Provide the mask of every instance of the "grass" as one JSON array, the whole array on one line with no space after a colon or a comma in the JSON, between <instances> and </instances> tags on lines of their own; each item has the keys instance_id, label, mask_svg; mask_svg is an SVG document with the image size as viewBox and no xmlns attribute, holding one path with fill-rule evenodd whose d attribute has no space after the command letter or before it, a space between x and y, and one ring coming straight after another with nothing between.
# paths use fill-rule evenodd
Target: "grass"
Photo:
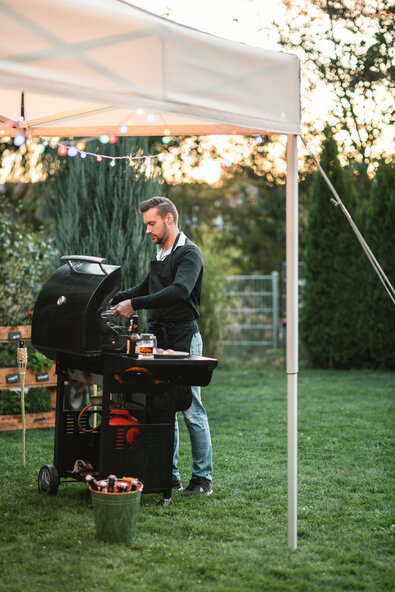
<instances>
[{"instance_id":1,"label":"grass","mask_svg":"<svg viewBox=\"0 0 395 592\"><path fill-rule=\"evenodd\" d=\"M302 369L299 376L298 477L298 549L292 550L287 547L286 377L284 371L274 368L238 367L216 370L211 385L204 390L204 399L209 415L214 451L214 495L205 498L185 499L175 493L170 507L157 506L158 495L143 495L135 538L128 544L109 545L96 539L89 493L83 484L73 483L61 484L57 497L45 497L38 493L36 484L39 468L52 460L54 432L51 428L27 431L27 468L21 466L21 432L0 432L1 475L0 502L0 590L10 592L96 591L146 592L206 590L218 592L251 591L381 591L394 589L393 539L395 527L392 487L393 481L394 374L387 372L351 371L337 372ZM181 467L184 484L188 483L190 467L190 446L184 425L181 420Z\"/></svg>"}]
</instances>

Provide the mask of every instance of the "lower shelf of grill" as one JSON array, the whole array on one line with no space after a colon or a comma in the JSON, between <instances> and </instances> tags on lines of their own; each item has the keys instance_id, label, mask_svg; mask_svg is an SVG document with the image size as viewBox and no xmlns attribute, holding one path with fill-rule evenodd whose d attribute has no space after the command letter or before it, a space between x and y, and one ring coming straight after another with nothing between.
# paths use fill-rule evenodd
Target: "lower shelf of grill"
<instances>
[{"instance_id":1,"label":"lower shelf of grill","mask_svg":"<svg viewBox=\"0 0 395 592\"><path fill-rule=\"evenodd\" d=\"M78 412L65 411L58 437L60 441L54 461L56 467L60 477L73 477L73 470L76 460L81 460L91 465L99 478L106 478L110 474L114 474L119 478L126 476L137 477L144 485L144 493L163 491L171 486L171 472L174 432L174 424L169 422L145 424L109 425L102 425L96 430L88 432L82 430L78 423Z\"/></svg>"}]
</instances>

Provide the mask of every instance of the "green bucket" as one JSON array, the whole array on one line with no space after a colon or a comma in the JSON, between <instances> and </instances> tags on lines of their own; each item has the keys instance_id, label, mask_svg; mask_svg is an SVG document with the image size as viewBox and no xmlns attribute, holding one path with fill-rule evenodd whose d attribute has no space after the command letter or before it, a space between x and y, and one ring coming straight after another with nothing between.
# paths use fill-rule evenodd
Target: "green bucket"
<instances>
[{"instance_id":1,"label":"green bucket","mask_svg":"<svg viewBox=\"0 0 395 592\"><path fill-rule=\"evenodd\" d=\"M128 542L133 538L135 531L143 486L140 482L137 490L124 493L108 493L94 490L90 487L92 497L93 511L97 537L104 541L112 543Z\"/></svg>"}]
</instances>

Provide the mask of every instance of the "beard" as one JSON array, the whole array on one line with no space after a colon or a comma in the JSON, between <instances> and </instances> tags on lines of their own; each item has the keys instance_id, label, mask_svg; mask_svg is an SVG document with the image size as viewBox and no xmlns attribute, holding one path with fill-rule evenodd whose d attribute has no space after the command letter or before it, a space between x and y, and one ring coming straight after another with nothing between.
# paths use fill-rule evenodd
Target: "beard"
<instances>
[{"instance_id":1,"label":"beard","mask_svg":"<svg viewBox=\"0 0 395 592\"><path fill-rule=\"evenodd\" d=\"M163 220L163 225L161 231L160 231L156 234L153 233L149 235L151 239L154 243L158 245L162 245L165 243L169 236L169 231L166 226L164 221Z\"/></svg>"}]
</instances>

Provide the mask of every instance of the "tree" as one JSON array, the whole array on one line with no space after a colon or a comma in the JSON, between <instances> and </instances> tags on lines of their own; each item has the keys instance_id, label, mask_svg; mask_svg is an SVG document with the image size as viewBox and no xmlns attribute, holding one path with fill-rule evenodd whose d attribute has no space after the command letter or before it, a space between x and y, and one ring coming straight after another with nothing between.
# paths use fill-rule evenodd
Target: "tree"
<instances>
[{"instance_id":1,"label":"tree","mask_svg":"<svg viewBox=\"0 0 395 592\"><path fill-rule=\"evenodd\" d=\"M274 270L281 270L285 255L285 183L269 183L266 179L246 174L239 174L226 180L218 187L212 187L204 183L192 183L174 186L170 186L169 191L180 212L180 218L183 229L197 242L209 233L215 234L217 249L226 251L229 269L234 273L270 273ZM302 219L300 228L304 228Z\"/></svg>"},{"instance_id":2,"label":"tree","mask_svg":"<svg viewBox=\"0 0 395 592\"><path fill-rule=\"evenodd\" d=\"M147 176L145 164L129 165L129 161L122 159L115 160L115 166L111 166L111 159L103 159L101 163L94 158L64 157L59 161L59 157L49 153L46 158L46 163L49 174L48 180L55 223L55 238L60 254L78 254L105 257L108 264L122 265L122 288L124 289L142 280L147 271L152 252L152 244L146 236L141 215L138 210L139 202L159 193L159 180L155 173ZM147 154L147 143L144 139L120 138L116 144L103 145L96 141L90 142L89 151L115 157L130 154Z\"/></svg>"},{"instance_id":3,"label":"tree","mask_svg":"<svg viewBox=\"0 0 395 592\"><path fill-rule=\"evenodd\" d=\"M366 342L367 362L371 365L395 370L395 308L379 278L366 259L365 272L366 283L363 290L363 313L361 317ZM366 221L366 239L368 244L392 285L395 286L395 260L393 244L395 233L395 162L389 163L381 162L377 171L372 188L371 199L367 210Z\"/></svg>"},{"instance_id":4,"label":"tree","mask_svg":"<svg viewBox=\"0 0 395 592\"><path fill-rule=\"evenodd\" d=\"M335 209L330 200L331 194L323 178L317 173L311 192L311 207L309 212L305 239L306 248L304 257L306 284L301 315L301 337L308 351L310 358L314 365L324 367L346 367L358 365L360 356L357 330L358 310L356 305L359 295L358 267L361 254L358 243L346 219L339 208ZM321 156L321 164L348 209L353 208L355 201L352 177L341 168L338 157L338 149L331 130L327 126Z\"/></svg>"},{"instance_id":5,"label":"tree","mask_svg":"<svg viewBox=\"0 0 395 592\"><path fill-rule=\"evenodd\" d=\"M305 66L303 70L307 84L305 106L316 97L314 92L320 79L337 100L329 113L335 120L334 130L342 133L344 150L348 153L348 159L365 172L383 130L393 124L393 115L391 91L395 72L393 64L395 41L393 21L395 10L393 4L386 0L356 0L352 3L345 0L322 0L298 1L283 0L286 10L287 19L284 27L279 27L280 43L285 47L299 53Z\"/></svg>"}]
</instances>

